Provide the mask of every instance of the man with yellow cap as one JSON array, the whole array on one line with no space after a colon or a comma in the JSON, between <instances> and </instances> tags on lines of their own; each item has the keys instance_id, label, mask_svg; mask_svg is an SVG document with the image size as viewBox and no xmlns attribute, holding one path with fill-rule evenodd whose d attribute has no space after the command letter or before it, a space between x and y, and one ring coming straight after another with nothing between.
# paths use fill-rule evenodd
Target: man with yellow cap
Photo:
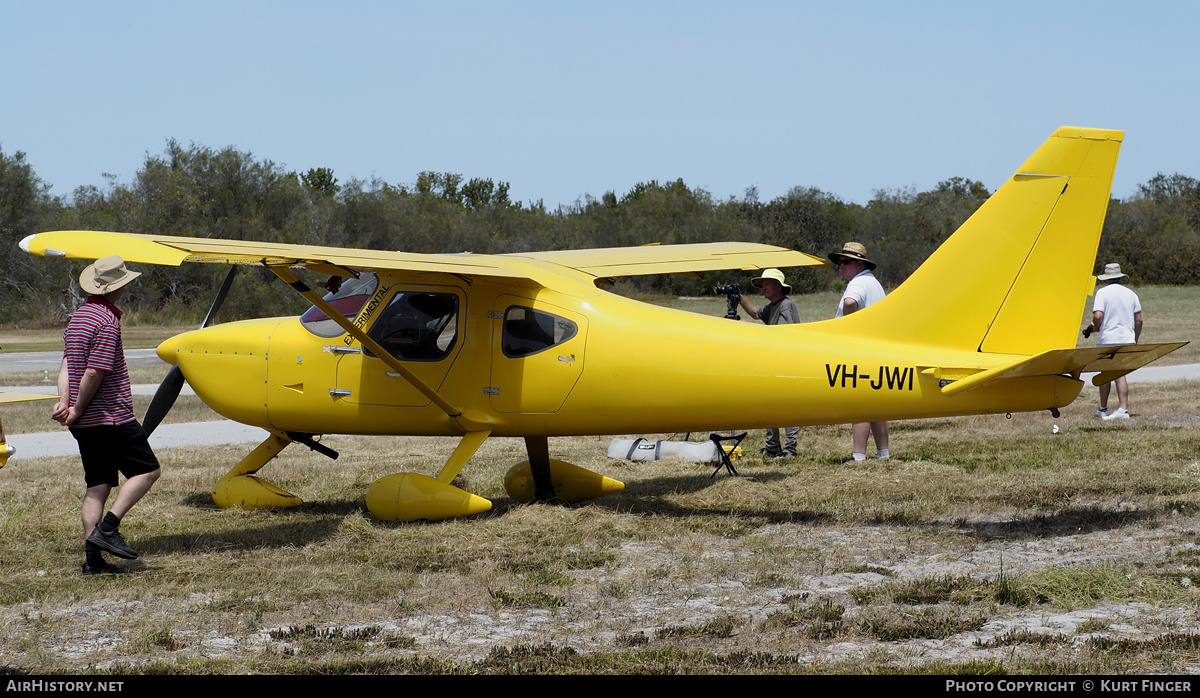
<instances>
[{"instance_id":1,"label":"man with yellow cap","mask_svg":"<svg viewBox=\"0 0 1200 698\"><path fill-rule=\"evenodd\" d=\"M743 296L738 297L740 305L750 316L763 322L768 325L794 324L799 322L798 310L795 304L787 295L792 288L786 284L784 275L779 269L772 268L764 270L763 275L752 280L754 286L762 289L763 295L769 303L760 308L753 305ZM786 440L781 447L778 428L767 429L766 443L762 453L772 458L787 458L796 456L799 427L785 427Z\"/></svg>"},{"instance_id":2,"label":"man with yellow cap","mask_svg":"<svg viewBox=\"0 0 1200 698\"><path fill-rule=\"evenodd\" d=\"M857 242L846 242L840 252L831 253L829 257L838 270L841 277L847 281L847 287L839 302L835 318L842 317L874 304L885 296L884 290L872 272L877 265L868 259L865 246ZM878 458L885 459L890 457L888 421L856 423L852 424L852 458L856 461L865 461L868 436L874 436Z\"/></svg>"},{"instance_id":3,"label":"man with yellow cap","mask_svg":"<svg viewBox=\"0 0 1200 698\"><path fill-rule=\"evenodd\" d=\"M74 313L64 333L64 356L58 379L59 398L50 416L68 428L77 441L84 470L86 489L81 510L85 550L84 575L115 573L123 570L105 561L102 551L126 559L137 559L137 553L127 545L118 528L122 518L149 490L162 472L144 431L133 415L130 382L124 356L119 319L122 313L116 306L126 286L141 274L127 270L123 258L113 255L99 259L84 270L79 280L81 288L91 295ZM126 477L108 514L103 513L110 493L118 484L118 472Z\"/></svg>"}]
</instances>

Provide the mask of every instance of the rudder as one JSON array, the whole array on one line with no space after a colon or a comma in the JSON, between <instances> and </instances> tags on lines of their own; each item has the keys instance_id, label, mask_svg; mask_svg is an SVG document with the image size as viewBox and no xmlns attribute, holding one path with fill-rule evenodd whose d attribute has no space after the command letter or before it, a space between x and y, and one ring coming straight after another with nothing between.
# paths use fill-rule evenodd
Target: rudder
<instances>
[{"instance_id":1,"label":"rudder","mask_svg":"<svg viewBox=\"0 0 1200 698\"><path fill-rule=\"evenodd\" d=\"M822 331L870 336L877 339L991 353L1033 354L1072 346L1086 299L1094 281L1091 276L1123 131L1061 127L1014 174L892 294L872 306L834 322L819 323Z\"/></svg>"},{"instance_id":2,"label":"rudder","mask_svg":"<svg viewBox=\"0 0 1200 698\"><path fill-rule=\"evenodd\" d=\"M1082 156L1059 201L1011 288L980 348L983 352L996 353L1034 354L1055 349L1073 348L1087 298L1095 288L1093 270L1123 132L1063 127L1051 137L1088 145L1076 148ZM1028 176L1039 169L1053 168L1056 163L1040 161L1036 154L1018 170L1018 175Z\"/></svg>"}]
</instances>

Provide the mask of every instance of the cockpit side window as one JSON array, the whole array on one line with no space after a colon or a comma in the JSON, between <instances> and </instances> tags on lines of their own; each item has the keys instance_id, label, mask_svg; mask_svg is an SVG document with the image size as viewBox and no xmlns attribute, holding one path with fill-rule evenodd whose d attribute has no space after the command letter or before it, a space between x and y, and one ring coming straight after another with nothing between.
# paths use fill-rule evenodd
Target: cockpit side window
<instances>
[{"instance_id":1,"label":"cockpit side window","mask_svg":"<svg viewBox=\"0 0 1200 698\"><path fill-rule=\"evenodd\" d=\"M357 279L352 278L345 280L337 290L324 296L324 300L347 318L353 320L375 292L379 282L376 275L364 273ZM313 306L299 317L303 326L317 336L329 338L339 336L345 332L338 324L317 307Z\"/></svg>"},{"instance_id":2,"label":"cockpit side window","mask_svg":"<svg viewBox=\"0 0 1200 698\"><path fill-rule=\"evenodd\" d=\"M438 361L450 354L457 340L457 322L459 299L454 293L402 292L397 293L369 330L367 334L397 359L409 361ZM375 355L364 347L364 351L371 356Z\"/></svg>"},{"instance_id":3,"label":"cockpit side window","mask_svg":"<svg viewBox=\"0 0 1200 698\"><path fill-rule=\"evenodd\" d=\"M569 340L577 334L578 329L575 323L565 318L542 311L520 306L511 306L506 310L502 337L502 349L505 356L512 358L517 358L534 354Z\"/></svg>"}]
</instances>

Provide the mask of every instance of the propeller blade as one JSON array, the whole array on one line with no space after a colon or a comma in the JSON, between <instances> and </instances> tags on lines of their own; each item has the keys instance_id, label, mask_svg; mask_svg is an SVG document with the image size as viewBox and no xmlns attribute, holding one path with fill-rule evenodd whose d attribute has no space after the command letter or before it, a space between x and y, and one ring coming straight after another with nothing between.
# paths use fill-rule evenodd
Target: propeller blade
<instances>
[{"instance_id":1,"label":"propeller blade","mask_svg":"<svg viewBox=\"0 0 1200 698\"><path fill-rule=\"evenodd\" d=\"M184 377L179 365L174 365L163 380L154 396L143 421L143 427L147 435L151 434L158 426L174 404L182 389Z\"/></svg>"},{"instance_id":2,"label":"propeller blade","mask_svg":"<svg viewBox=\"0 0 1200 698\"><path fill-rule=\"evenodd\" d=\"M148 436L153 433L173 406L182 390L185 378L179 366L174 365L160 384L145 415L143 422L143 428ZM199 329L206 328L221 306L230 289L238 267L235 265L230 268L208 312Z\"/></svg>"},{"instance_id":3,"label":"propeller blade","mask_svg":"<svg viewBox=\"0 0 1200 698\"><path fill-rule=\"evenodd\" d=\"M219 309L229 291L235 275L239 267L235 265L230 268L205 318L200 327L200 329L207 327L210 321Z\"/></svg>"}]
</instances>

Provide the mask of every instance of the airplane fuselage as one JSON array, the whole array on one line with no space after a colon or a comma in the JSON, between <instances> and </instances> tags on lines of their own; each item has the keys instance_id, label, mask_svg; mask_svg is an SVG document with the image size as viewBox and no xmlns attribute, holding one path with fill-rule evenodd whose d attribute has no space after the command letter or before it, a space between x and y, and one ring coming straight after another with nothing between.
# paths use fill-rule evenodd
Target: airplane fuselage
<instances>
[{"instance_id":1,"label":"airplane fuselage","mask_svg":"<svg viewBox=\"0 0 1200 698\"><path fill-rule=\"evenodd\" d=\"M1015 357L829 335L823 330L839 320L771 327L653 306L621 297L570 277L551 288L528 283L437 274L383 276L364 298L354 323L372 334L380 324L394 325L398 358L421 380L494 436L547 436L698 431L1038 410L1065 406L1075 399L1083 383L1066 376L1042 376L1006 381L950 397L941 393L942 382L1003 364ZM167 362L177 362L197 394L218 413L235 420L280 431L351 434L460 435L467 429L345 332L313 333L314 324L292 317L236 322L187 333L163 343L158 352ZM442 328L431 327L439 318L389 318L389 309L400 305L403 293L416 305L456 306ZM414 337L425 330L441 332L418 349ZM958 367L959 374L935 367Z\"/></svg>"}]
</instances>

